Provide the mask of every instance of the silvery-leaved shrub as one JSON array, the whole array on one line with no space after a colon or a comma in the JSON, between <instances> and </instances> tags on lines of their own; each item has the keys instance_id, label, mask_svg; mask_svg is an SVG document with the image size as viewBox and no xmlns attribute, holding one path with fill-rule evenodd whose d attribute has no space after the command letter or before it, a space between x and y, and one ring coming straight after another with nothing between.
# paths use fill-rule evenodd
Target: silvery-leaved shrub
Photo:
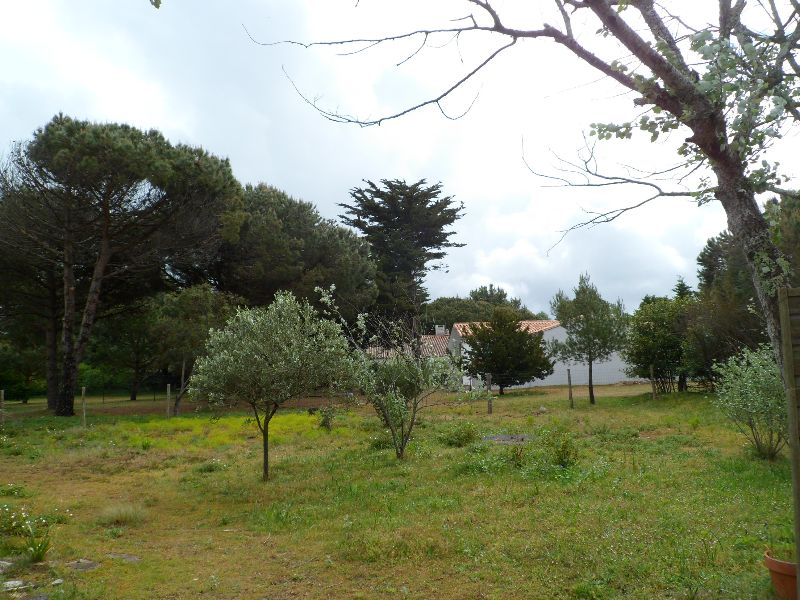
<instances>
[{"instance_id":1,"label":"silvery-leaved shrub","mask_svg":"<svg viewBox=\"0 0 800 600\"><path fill-rule=\"evenodd\" d=\"M775 458L787 441L787 413L783 383L771 349L768 345L762 345L754 350L745 349L725 362L716 364L714 368L720 379L715 404L728 416L751 443L758 456L771 460Z\"/></svg>"}]
</instances>

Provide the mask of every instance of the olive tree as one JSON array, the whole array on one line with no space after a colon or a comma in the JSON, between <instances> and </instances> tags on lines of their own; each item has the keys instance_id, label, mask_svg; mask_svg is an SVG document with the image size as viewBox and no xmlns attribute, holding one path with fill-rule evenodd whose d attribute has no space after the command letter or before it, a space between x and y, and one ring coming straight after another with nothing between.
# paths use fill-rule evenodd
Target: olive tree
<instances>
[{"instance_id":1,"label":"olive tree","mask_svg":"<svg viewBox=\"0 0 800 600\"><path fill-rule=\"evenodd\" d=\"M263 480L269 477L269 424L278 409L291 399L300 398L315 392L344 389L352 379L357 366L339 324L321 317L306 300L298 301L290 292L279 292L267 308L239 309L222 329L211 331L206 346L206 355L197 360L190 386L192 394L206 398L213 407L230 407L245 403L252 411L263 441Z\"/></svg>"},{"instance_id":2,"label":"olive tree","mask_svg":"<svg viewBox=\"0 0 800 600\"><path fill-rule=\"evenodd\" d=\"M449 358L428 358L419 356L408 347L404 349L397 348L384 357L368 352L363 354L364 366L361 370L360 387L368 400L389 432L397 459L403 459L417 421L419 411L425 406L428 399L436 392L443 389L450 389L456 378L460 384L460 376Z\"/></svg>"},{"instance_id":3,"label":"olive tree","mask_svg":"<svg viewBox=\"0 0 800 600\"><path fill-rule=\"evenodd\" d=\"M762 345L754 350L747 348L743 349L740 354L729 358L726 362L715 365L715 370L720 378L715 403L733 422L739 431L749 440L758 456L773 461L787 441L788 428L782 379L776 363L768 345Z\"/></svg>"},{"instance_id":4,"label":"olive tree","mask_svg":"<svg viewBox=\"0 0 800 600\"><path fill-rule=\"evenodd\" d=\"M418 415L435 392L442 390L454 391L461 388L461 374L451 356L441 357L427 356L423 349L420 336L405 322L388 319L382 316L359 314L354 323L350 324L344 319L333 298L334 287L328 290L317 288L326 314L340 323L352 347L356 349L353 356L357 365L352 371L357 381L357 387L374 410L389 433L397 458L403 459L417 422Z\"/></svg>"}]
</instances>

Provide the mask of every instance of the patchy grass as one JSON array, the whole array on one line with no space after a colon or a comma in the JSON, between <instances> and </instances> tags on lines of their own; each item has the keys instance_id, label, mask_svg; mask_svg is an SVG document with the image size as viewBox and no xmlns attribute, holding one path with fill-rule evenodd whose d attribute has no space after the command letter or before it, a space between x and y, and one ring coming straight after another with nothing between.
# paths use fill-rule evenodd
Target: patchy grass
<instances>
[{"instance_id":1,"label":"patchy grass","mask_svg":"<svg viewBox=\"0 0 800 600\"><path fill-rule=\"evenodd\" d=\"M20 568L13 575L43 585L56 576L66 578L65 590L74 598L248 598L252 597L365 598L771 598L761 556L775 529L791 529L791 477L787 459L766 463L748 456L743 441L702 394L684 394L652 401L642 387L599 388L597 407L576 395L576 408L570 411L564 388L511 392L496 401L490 417L484 404L436 405L425 411L405 461L396 461L375 416L363 408L340 413L330 433L319 428L316 417L302 412L278 412L271 425L272 481L260 482L260 435L247 416L235 413L214 420L202 413L167 419L155 414L124 415L95 412L84 430L79 420L30 415L10 420L0 441L0 484L24 493L4 496L2 501L35 514L74 515L52 523L47 568ZM488 435L525 434L531 440L518 446L481 441ZM82 556L102 563L95 571L73 572L63 564ZM137 555L142 560L135 564L108 558L108 553Z\"/></svg>"}]
</instances>

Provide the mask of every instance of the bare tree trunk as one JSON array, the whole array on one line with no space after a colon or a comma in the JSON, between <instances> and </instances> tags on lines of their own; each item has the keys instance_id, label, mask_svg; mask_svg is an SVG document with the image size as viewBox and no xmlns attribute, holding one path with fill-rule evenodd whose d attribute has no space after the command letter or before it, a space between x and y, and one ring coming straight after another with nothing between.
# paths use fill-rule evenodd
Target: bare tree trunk
<instances>
[{"instance_id":1,"label":"bare tree trunk","mask_svg":"<svg viewBox=\"0 0 800 600\"><path fill-rule=\"evenodd\" d=\"M588 364L588 378L589 396L590 404L592 405L596 404L593 386L593 362L591 357L589 357Z\"/></svg>"}]
</instances>

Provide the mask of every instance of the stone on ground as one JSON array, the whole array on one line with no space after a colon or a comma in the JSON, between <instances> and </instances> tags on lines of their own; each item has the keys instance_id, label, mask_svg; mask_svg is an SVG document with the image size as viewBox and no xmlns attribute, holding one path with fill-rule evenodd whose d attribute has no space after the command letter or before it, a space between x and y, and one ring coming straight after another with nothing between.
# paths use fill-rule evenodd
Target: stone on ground
<instances>
[{"instance_id":1,"label":"stone on ground","mask_svg":"<svg viewBox=\"0 0 800 600\"><path fill-rule=\"evenodd\" d=\"M75 570L84 571L92 570L96 569L100 567L100 563L86 559L81 558L74 561L69 562L65 563L67 567Z\"/></svg>"}]
</instances>

